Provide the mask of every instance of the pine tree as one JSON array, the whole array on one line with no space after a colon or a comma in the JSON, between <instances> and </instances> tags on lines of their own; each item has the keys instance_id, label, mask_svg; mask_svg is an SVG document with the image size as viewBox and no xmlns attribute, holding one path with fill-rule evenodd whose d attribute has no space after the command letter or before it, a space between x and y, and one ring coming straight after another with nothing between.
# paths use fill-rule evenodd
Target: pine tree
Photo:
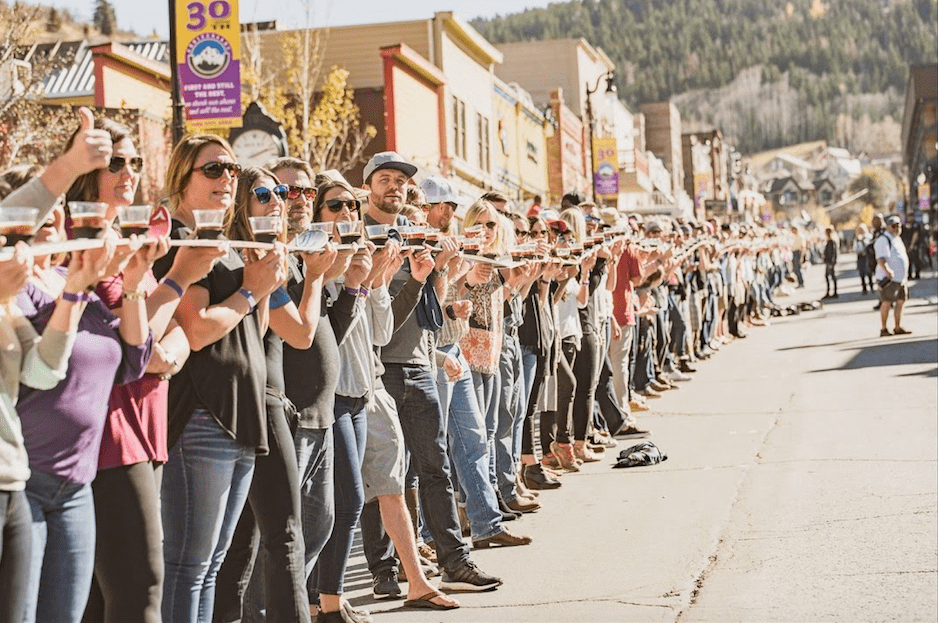
<instances>
[{"instance_id":1,"label":"pine tree","mask_svg":"<svg viewBox=\"0 0 938 623\"><path fill-rule=\"evenodd\" d=\"M55 7L51 7L48 12L45 27L46 31L52 33L58 32L61 30L63 23L62 17L59 12Z\"/></svg>"},{"instance_id":2,"label":"pine tree","mask_svg":"<svg viewBox=\"0 0 938 623\"><path fill-rule=\"evenodd\" d=\"M108 0L96 0L93 18L93 24L103 35L112 36L117 29L117 22L114 7Z\"/></svg>"}]
</instances>

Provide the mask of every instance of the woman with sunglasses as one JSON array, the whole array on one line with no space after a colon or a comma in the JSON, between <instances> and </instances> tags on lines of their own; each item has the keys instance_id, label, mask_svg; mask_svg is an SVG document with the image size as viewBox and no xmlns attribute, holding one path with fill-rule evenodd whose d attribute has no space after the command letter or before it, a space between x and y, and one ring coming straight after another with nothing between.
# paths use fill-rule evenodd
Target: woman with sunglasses
<instances>
[{"instance_id":1,"label":"woman with sunglasses","mask_svg":"<svg viewBox=\"0 0 938 623\"><path fill-rule=\"evenodd\" d=\"M521 440L520 481L524 488L534 490L558 488L561 484L538 463L534 451L533 419L535 410L541 411L541 423L554 422L544 411L554 412L545 408L542 399L542 388L556 385L558 357L563 357L556 339L557 329L557 308L554 296L559 286L556 279L562 274L563 268L556 259L545 265L544 271L529 290L524 302L524 319L519 331L526 392L525 414ZM553 247L550 238L550 225L543 217L533 216L528 219L528 239L538 243L541 248L548 249ZM544 390L544 395L554 396L557 392Z\"/></svg>"},{"instance_id":2,"label":"woman with sunglasses","mask_svg":"<svg viewBox=\"0 0 938 623\"><path fill-rule=\"evenodd\" d=\"M166 460L166 410L169 376L179 369L189 354L188 342L181 328L171 319L180 298L170 285L158 283L148 269L143 278L143 294L146 298L147 317L154 339L153 353L143 379L114 387L111 392L98 461L98 473L93 483L97 532L94 581L85 616L86 620L113 622L129 620L158 621L163 572L161 528L159 518L159 483L162 467ZM143 162L134 145L129 127L100 117L93 126L108 133L112 142L112 155L108 166L79 176L67 193L67 199L74 201L99 201L107 204L106 220L114 225L119 207L132 205L139 185ZM218 253L185 253L173 275L179 282L189 283L205 275ZM117 316L123 313L124 274L118 273L97 283L96 294ZM141 252L131 261L152 263L153 258L167 253L166 243L162 241ZM76 132L69 141L69 147L80 133Z\"/></svg>"},{"instance_id":3,"label":"woman with sunglasses","mask_svg":"<svg viewBox=\"0 0 938 623\"><path fill-rule=\"evenodd\" d=\"M305 580L299 480L296 454L288 417L293 420L292 406L286 398L283 360L284 342L297 349L308 349L312 343L319 322L322 276L333 263L335 251L329 247L322 253L303 254L308 284L299 303L295 304L284 286L280 285L270 296L270 327L264 338L267 374L266 402L269 454L256 457L254 475L248 498L250 504L244 508L227 555L218 576L214 621L238 621L243 617L242 605L258 547L255 533L259 533L264 549L264 604L249 603L249 608L266 609L266 620L273 622L309 621L308 599ZM252 219L274 219L280 238L284 242L286 226L286 204L289 191L269 169L250 167L241 172L235 200L234 215L226 235L237 240L257 240ZM245 256L255 256L251 250L245 250Z\"/></svg>"},{"instance_id":4,"label":"woman with sunglasses","mask_svg":"<svg viewBox=\"0 0 938 623\"><path fill-rule=\"evenodd\" d=\"M72 347L65 376L55 387L38 391L22 387L18 406L31 472L25 488L32 512L33 549L24 621L81 620L88 598L95 561L95 508L90 481L95 480L112 387L140 379L147 366L153 346L141 290L152 257L136 255L127 263L135 247L117 248L113 233L106 236L103 248L72 255L68 270L56 265L60 259L47 256L35 258L31 279L18 296L17 305L39 332L54 318L60 304L70 304L78 319L78 331ZM100 279L125 262L121 315L114 315L96 294L89 292ZM36 233L35 242L64 241L64 212L57 207Z\"/></svg>"},{"instance_id":5,"label":"woman with sunglasses","mask_svg":"<svg viewBox=\"0 0 938 623\"><path fill-rule=\"evenodd\" d=\"M285 280L283 247L278 244L262 258L246 263L233 250L214 264L208 276L185 289L175 317L188 337L192 353L170 385L168 428L169 459L165 467L161 490L165 573L162 612L164 622L208 621L213 614L215 580L249 492L256 455L269 452L265 399L266 373L263 337L267 329L269 295ZM226 223L231 221L239 168L228 142L215 135L191 135L178 143L171 156L166 180L173 215L172 238L189 238L196 224L194 209L223 210ZM166 256L155 271L159 276L168 269L173 258Z\"/></svg>"},{"instance_id":6,"label":"woman with sunglasses","mask_svg":"<svg viewBox=\"0 0 938 623\"><path fill-rule=\"evenodd\" d=\"M310 580L311 596L314 585L318 594L320 611L317 622L370 621L368 613L351 609L343 597L345 572L351 551L355 529L362 511L365 496L361 472L367 436L366 406L373 400L375 379L374 348L386 345L393 331L393 318L387 284L389 269L397 258L399 249L395 241L391 240L373 258L374 246L369 242L355 244L356 250L341 280L333 278L326 285L329 298L338 302L340 291L352 299L354 307L346 320L356 318L338 345L340 375L335 390L333 434L334 461L335 521L331 536L322 549ZM319 185L313 211L313 218L318 222L357 223L361 228L360 202L349 185L340 179ZM343 310L336 308L331 316L337 320Z\"/></svg>"},{"instance_id":7,"label":"woman with sunglasses","mask_svg":"<svg viewBox=\"0 0 938 623\"><path fill-rule=\"evenodd\" d=\"M485 418L489 461L489 480L498 490L495 463L495 440L498 412L498 365L502 342L503 304L501 275L489 264L480 262L474 264L463 280L461 296L473 302L473 309L469 321L469 332L459 343L471 369L479 406ZM505 227L499 214L491 204L484 200L479 200L469 207L463 221L464 232L476 226L481 226L482 246L479 251L480 255L502 255L506 250ZM501 511L514 514L500 502Z\"/></svg>"}]
</instances>

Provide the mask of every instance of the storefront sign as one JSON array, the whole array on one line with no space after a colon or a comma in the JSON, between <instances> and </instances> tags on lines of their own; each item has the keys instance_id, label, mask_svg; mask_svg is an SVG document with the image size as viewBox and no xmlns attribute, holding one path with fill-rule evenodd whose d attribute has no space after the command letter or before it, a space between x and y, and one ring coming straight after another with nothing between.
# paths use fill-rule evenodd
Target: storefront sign
<instances>
[{"instance_id":1,"label":"storefront sign","mask_svg":"<svg viewBox=\"0 0 938 623\"><path fill-rule=\"evenodd\" d=\"M176 26L177 73L185 109L185 119L189 130L240 127L242 119L240 73L240 31L238 15L238 0L191 0L177 5Z\"/></svg>"}]
</instances>

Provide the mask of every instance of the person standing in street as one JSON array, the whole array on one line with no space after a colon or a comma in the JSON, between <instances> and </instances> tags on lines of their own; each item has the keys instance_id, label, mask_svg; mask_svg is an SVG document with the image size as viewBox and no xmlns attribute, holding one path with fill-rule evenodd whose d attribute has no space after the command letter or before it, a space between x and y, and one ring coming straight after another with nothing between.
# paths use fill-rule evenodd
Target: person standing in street
<instances>
[{"instance_id":1,"label":"person standing in street","mask_svg":"<svg viewBox=\"0 0 938 623\"><path fill-rule=\"evenodd\" d=\"M827 227L825 230L826 242L823 255L825 266L826 293L823 299L832 299L839 298L837 290L836 266L838 255L838 242L837 237L832 227ZM830 285L833 284L833 289Z\"/></svg>"},{"instance_id":2,"label":"person standing in street","mask_svg":"<svg viewBox=\"0 0 938 623\"><path fill-rule=\"evenodd\" d=\"M802 273L802 268L803 256L805 248L805 243L804 238L797 226L791 226L791 232L793 236L792 251L792 261L794 272L798 282L798 288L804 288L804 281Z\"/></svg>"},{"instance_id":3,"label":"person standing in street","mask_svg":"<svg viewBox=\"0 0 938 623\"><path fill-rule=\"evenodd\" d=\"M902 227L900 218L894 214L885 219L886 232L875 241L875 248L877 263L875 277L880 288L880 298L881 336L904 335L912 332L901 327L901 316L904 303L908 296L907 282L909 262L907 251L900 236ZM887 327L889 311L894 306L894 329L891 333Z\"/></svg>"},{"instance_id":4,"label":"person standing in street","mask_svg":"<svg viewBox=\"0 0 938 623\"><path fill-rule=\"evenodd\" d=\"M867 263L866 254L866 248L871 242L872 238L866 225L862 223L856 228L856 236L854 244L854 248L857 258L857 268L861 281L862 289L862 293L866 294L868 290L872 292L873 288L872 275Z\"/></svg>"}]
</instances>

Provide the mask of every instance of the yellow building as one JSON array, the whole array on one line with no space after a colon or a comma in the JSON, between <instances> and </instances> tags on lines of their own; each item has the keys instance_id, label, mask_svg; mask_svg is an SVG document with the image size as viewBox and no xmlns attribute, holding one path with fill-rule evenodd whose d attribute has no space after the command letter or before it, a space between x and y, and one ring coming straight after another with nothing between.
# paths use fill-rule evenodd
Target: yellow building
<instances>
[{"instance_id":1,"label":"yellow building","mask_svg":"<svg viewBox=\"0 0 938 623\"><path fill-rule=\"evenodd\" d=\"M493 84L496 137L492 160L495 173L503 187L510 189L509 195L516 201L526 201L538 196L542 198L548 197L547 146L547 131L551 127L544 116L533 103L529 94L516 85L495 78Z\"/></svg>"}]
</instances>

